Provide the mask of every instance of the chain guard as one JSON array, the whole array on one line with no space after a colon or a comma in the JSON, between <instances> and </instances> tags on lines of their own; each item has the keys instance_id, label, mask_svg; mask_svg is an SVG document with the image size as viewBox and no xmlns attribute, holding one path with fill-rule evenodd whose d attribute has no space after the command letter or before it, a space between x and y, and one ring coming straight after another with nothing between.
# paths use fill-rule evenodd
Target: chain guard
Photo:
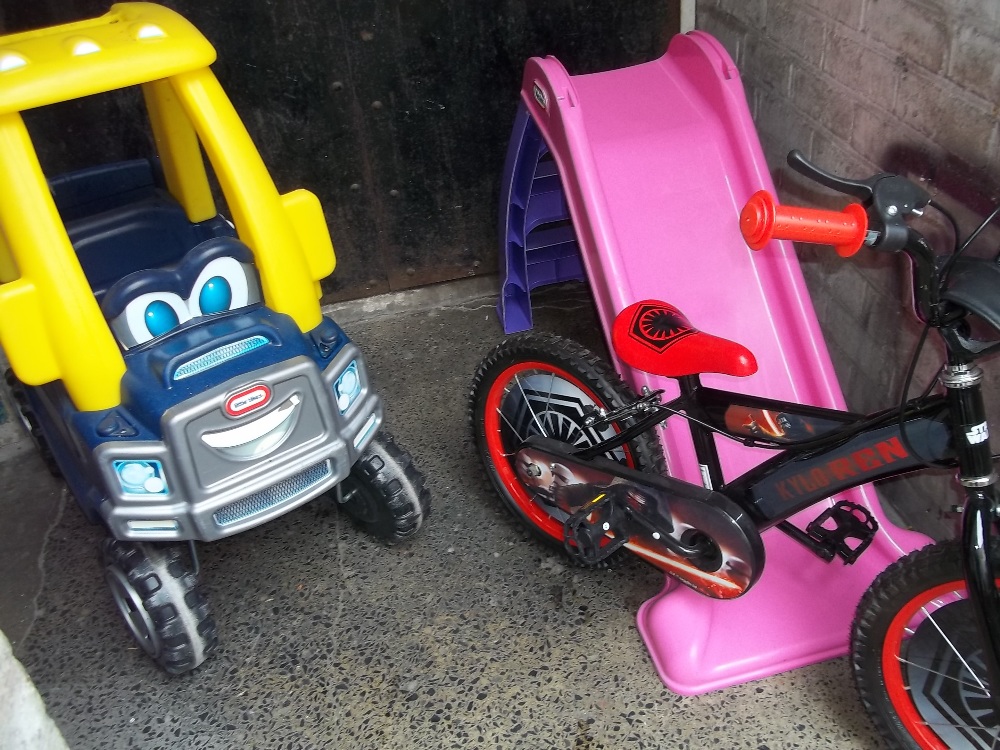
<instances>
[{"instance_id":1,"label":"chain guard","mask_svg":"<svg viewBox=\"0 0 1000 750\"><path fill-rule=\"evenodd\" d=\"M554 518L564 522L566 551L586 564L599 562L623 547L703 594L714 598L731 599L746 593L759 578L764 562L764 548L758 531L742 509L723 494L672 478L640 472L601 457L583 461L572 454L573 447L548 438L531 437L518 452L516 463L525 486Z\"/></svg>"}]
</instances>

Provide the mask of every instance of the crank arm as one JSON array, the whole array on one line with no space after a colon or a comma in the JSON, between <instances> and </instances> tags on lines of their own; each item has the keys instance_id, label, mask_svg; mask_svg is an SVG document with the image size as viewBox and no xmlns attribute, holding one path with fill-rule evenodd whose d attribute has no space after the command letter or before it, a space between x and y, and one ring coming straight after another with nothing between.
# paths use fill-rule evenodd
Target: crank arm
<instances>
[{"instance_id":1,"label":"crank arm","mask_svg":"<svg viewBox=\"0 0 1000 750\"><path fill-rule=\"evenodd\" d=\"M614 523L617 509L613 492L602 492L569 516L564 523L564 545L568 554L586 565L594 565L604 560L626 544L628 540L627 534ZM590 519L591 515L599 511L606 506L610 507L610 513L598 528Z\"/></svg>"},{"instance_id":2,"label":"crank arm","mask_svg":"<svg viewBox=\"0 0 1000 750\"><path fill-rule=\"evenodd\" d=\"M696 567L713 570L718 565L708 562L717 548L708 535L701 535L695 544L685 544L674 537L672 524L664 525L645 515L625 502L626 485L618 485L608 490L601 492L574 511L564 523L566 549L573 556L588 564L594 564L608 557L637 535L648 538L648 543L661 546L672 553L687 560ZM593 514L599 514L599 518L592 520Z\"/></svg>"}]
</instances>

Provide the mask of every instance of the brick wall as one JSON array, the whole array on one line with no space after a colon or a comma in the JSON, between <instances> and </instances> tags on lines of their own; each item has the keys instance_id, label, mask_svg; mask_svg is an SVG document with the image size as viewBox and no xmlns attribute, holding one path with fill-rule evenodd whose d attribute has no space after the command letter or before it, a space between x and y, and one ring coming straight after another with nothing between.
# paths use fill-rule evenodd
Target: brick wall
<instances>
[{"instance_id":1,"label":"brick wall","mask_svg":"<svg viewBox=\"0 0 1000 750\"><path fill-rule=\"evenodd\" d=\"M921 178L935 198L954 209L966 233L999 202L1000 154L997 109L1000 104L1000 4L987 0L697 0L696 27L717 36L736 60L781 200L839 207L846 201L808 183L784 166L784 154L797 147L817 164L836 173L863 178L883 169ZM848 262L840 259L828 249L798 249L813 300L850 407L861 412L883 408L898 399L903 372L920 329L910 313L908 267L902 259L864 251ZM881 488L909 523L937 535L950 532L954 522L941 511L958 498L950 477L888 483ZM934 345L924 358L916 379L922 388L940 364L940 348ZM991 404L1000 404L999 369L993 365L988 397ZM928 215L924 228L930 237L946 238L947 230ZM974 252L996 252L996 233L987 232Z\"/></svg>"}]
</instances>

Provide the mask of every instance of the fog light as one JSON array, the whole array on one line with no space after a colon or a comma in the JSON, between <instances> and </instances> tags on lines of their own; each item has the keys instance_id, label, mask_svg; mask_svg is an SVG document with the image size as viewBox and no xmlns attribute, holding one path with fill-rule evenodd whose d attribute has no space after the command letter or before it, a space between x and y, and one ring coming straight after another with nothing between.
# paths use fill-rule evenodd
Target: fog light
<instances>
[{"instance_id":1,"label":"fog light","mask_svg":"<svg viewBox=\"0 0 1000 750\"><path fill-rule=\"evenodd\" d=\"M358 435L354 438L353 443L354 447L357 448L363 443L372 432L376 425L376 415L372 414L365 423Z\"/></svg>"},{"instance_id":2,"label":"fog light","mask_svg":"<svg viewBox=\"0 0 1000 750\"><path fill-rule=\"evenodd\" d=\"M148 520L130 520L126 522L127 529L133 532L176 532L180 529L179 524L176 520L166 519L152 519Z\"/></svg>"}]
</instances>

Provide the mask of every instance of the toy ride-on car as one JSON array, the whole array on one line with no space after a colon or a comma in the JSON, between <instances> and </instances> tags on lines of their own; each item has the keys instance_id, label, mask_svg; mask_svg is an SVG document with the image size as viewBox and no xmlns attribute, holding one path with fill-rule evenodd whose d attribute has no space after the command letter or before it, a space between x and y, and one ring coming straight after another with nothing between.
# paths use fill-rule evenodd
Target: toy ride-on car
<instances>
[{"instance_id":1,"label":"toy ride-on car","mask_svg":"<svg viewBox=\"0 0 1000 750\"><path fill-rule=\"evenodd\" d=\"M216 540L258 526L336 488L337 501L363 528L391 542L407 539L420 528L429 511L429 493L409 457L381 428L384 413L359 350L319 306L319 280L334 270L334 252L319 200L305 189L279 195L243 124L209 68L216 54L209 42L181 16L156 4L122 3L100 18L0 38L0 342L11 367L7 379L18 414L52 471L62 475L86 516L110 532L102 547L106 581L128 628L145 651L168 672L181 673L200 665L217 644L216 626L200 589L194 542ZM105 165L46 179L21 116L23 110L140 85L155 142L153 159ZM219 214L203 153L207 156L230 220Z\"/></svg>"}]
</instances>

